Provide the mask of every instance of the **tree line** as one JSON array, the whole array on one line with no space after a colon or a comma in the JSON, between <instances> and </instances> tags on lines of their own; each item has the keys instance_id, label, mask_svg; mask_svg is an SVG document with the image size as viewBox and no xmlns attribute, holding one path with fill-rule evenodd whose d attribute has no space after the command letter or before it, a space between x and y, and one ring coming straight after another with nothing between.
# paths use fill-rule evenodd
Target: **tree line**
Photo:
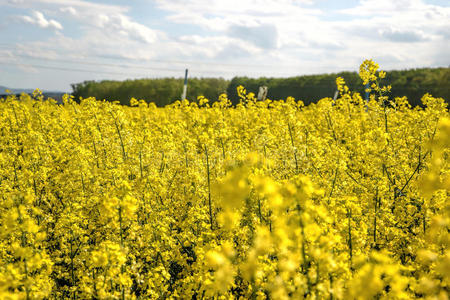
<instances>
[{"instance_id":1,"label":"tree line","mask_svg":"<svg viewBox=\"0 0 450 300\"><path fill-rule=\"evenodd\" d=\"M344 78L350 90L360 93L363 97L365 96L364 87L361 80L356 72L341 72L332 74L310 75L282 78L263 77L259 78L235 77L230 80L219 78L191 78L188 83L187 98L192 101L196 100L198 96L203 96L214 102L220 94L225 93L234 104L239 103L239 97L236 90L237 86L243 85L247 91L257 94L260 86L268 86L267 98L276 100L291 96L303 101L306 105L326 97L333 97L336 90L335 78L339 76ZM183 78L162 78L158 79L143 79L119 81L87 81L72 85L74 99L93 97L101 100L118 101L122 104L128 105L132 97L153 102L158 106L163 106L180 99L183 86ZM425 93L429 93L436 97L442 97L448 102L450 98L450 68L422 68L405 70L388 71L383 83L392 85L391 98L406 96L412 106L421 105L420 99Z\"/></svg>"}]
</instances>

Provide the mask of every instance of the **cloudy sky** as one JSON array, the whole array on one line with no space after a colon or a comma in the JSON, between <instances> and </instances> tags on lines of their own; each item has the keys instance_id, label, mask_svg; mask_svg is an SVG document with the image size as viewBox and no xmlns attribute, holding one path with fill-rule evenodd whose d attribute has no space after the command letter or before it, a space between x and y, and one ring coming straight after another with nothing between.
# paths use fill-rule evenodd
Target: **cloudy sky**
<instances>
[{"instance_id":1,"label":"cloudy sky","mask_svg":"<svg viewBox=\"0 0 450 300\"><path fill-rule=\"evenodd\" d=\"M16 88L37 88L71 92L70 84L90 80L171 77L183 77L185 68L189 68L190 76L230 78L237 75L282 77L309 74L328 73L346 70L356 70L363 59L372 57L384 70L420 67L448 67L450 63L450 1L446 0L191 0L91 0L0 0L0 85Z\"/></svg>"}]
</instances>

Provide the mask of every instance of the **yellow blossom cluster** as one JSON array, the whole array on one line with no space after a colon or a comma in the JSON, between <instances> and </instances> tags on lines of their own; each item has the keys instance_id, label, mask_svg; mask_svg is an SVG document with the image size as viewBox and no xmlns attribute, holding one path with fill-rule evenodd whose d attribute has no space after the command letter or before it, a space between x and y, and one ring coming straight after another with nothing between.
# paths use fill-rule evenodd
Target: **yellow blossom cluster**
<instances>
[{"instance_id":1,"label":"yellow blossom cluster","mask_svg":"<svg viewBox=\"0 0 450 300\"><path fill-rule=\"evenodd\" d=\"M360 77L374 92L367 101L347 87L343 78L335 80L341 95L336 99L326 98L307 106L293 98L259 101L243 87L237 88L241 103L234 107L225 94L213 103L203 96L196 101L181 100L161 109L143 100L131 99L131 108L90 98L76 102L67 95L61 106L36 91L33 95L9 96L0 101L0 299L414 299L448 299L450 284L450 206L448 201L450 185L450 118L446 102L427 94L422 99L423 107L411 108L406 98L389 99L389 87L379 86L385 75L373 61L367 60L360 67Z\"/></svg>"}]
</instances>

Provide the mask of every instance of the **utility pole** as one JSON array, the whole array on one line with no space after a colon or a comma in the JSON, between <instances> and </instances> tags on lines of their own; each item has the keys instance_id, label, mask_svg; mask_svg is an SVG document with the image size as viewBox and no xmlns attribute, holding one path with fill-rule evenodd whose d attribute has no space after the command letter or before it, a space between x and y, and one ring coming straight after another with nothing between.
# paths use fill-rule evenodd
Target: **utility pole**
<instances>
[{"instance_id":1,"label":"utility pole","mask_svg":"<svg viewBox=\"0 0 450 300\"><path fill-rule=\"evenodd\" d=\"M188 69L186 69L185 72L185 76L183 90L181 98L181 100L185 100L186 99L187 87L188 71Z\"/></svg>"}]
</instances>

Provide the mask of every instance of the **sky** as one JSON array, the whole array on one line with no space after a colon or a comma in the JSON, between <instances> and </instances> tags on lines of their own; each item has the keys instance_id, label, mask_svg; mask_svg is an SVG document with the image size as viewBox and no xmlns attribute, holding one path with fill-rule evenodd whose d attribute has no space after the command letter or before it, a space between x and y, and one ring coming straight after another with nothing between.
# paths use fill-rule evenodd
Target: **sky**
<instances>
[{"instance_id":1,"label":"sky","mask_svg":"<svg viewBox=\"0 0 450 300\"><path fill-rule=\"evenodd\" d=\"M0 85L12 88L39 88L45 90L72 92L71 84L92 80L122 80L140 78L183 77L185 68L189 68L189 77L216 77L231 78L235 76L264 77L283 77L357 70L364 59L373 59L385 70L450 66L450 0L207 0L111 0L0 0Z\"/></svg>"}]
</instances>

